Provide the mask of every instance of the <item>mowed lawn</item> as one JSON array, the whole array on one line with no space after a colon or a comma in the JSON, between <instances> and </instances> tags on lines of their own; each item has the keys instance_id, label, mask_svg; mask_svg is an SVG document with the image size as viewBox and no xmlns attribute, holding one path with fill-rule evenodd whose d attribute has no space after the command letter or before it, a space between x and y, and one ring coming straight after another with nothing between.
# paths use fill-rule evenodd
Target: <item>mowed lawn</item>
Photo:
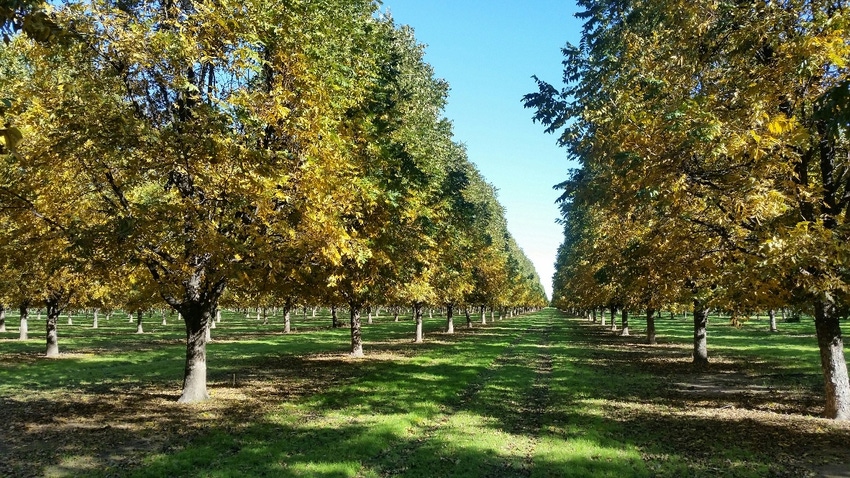
<instances>
[{"instance_id":1,"label":"mowed lawn","mask_svg":"<svg viewBox=\"0 0 850 478\"><path fill-rule=\"evenodd\" d=\"M813 327L809 321L781 325L779 334L768 334L766 321L749 321L738 329L715 317L709 325L709 369L701 372L690 367L690 320L666 316L658 321L659 345L642 345L644 324L639 316L631 319L632 336L622 337L602 326L549 310L465 329L463 317L456 318L457 335L443 335L444 317L426 318L426 344L413 344L413 323L406 316L396 323L384 313L364 329L366 359L347 358L348 329L331 329L326 310L318 317L294 315L294 334L283 335L279 316L264 324L243 314L226 313L208 347L210 401L194 405L177 405L182 377L184 329L174 316L163 327L159 315L145 319L145 334L135 335L135 323L114 317L93 331L90 317L74 317L74 326L59 322L61 359L43 359L43 321L30 320L31 341L18 342L16 316L8 319L8 333L0 335L0 476L315 476L319 477L440 476L462 477L623 476L813 476L850 471L850 426L818 418L822 405L822 384Z\"/></svg>"}]
</instances>

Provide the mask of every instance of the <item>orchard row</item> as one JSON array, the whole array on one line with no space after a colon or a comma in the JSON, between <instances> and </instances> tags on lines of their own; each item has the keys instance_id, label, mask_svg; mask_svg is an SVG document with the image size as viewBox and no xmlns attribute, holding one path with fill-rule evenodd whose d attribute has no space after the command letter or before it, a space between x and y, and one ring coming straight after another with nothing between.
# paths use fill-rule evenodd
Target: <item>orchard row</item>
<instances>
[{"instance_id":1,"label":"orchard row","mask_svg":"<svg viewBox=\"0 0 850 478\"><path fill-rule=\"evenodd\" d=\"M561 186L565 239L558 254L553 297L559 307L590 311L600 308L646 311L648 324L661 308L694 311L694 363L703 366L708 363L705 329L708 309L728 311L734 318L788 307L814 316L823 365L827 416L850 420L850 389L839 320L850 311L850 46L850 12L845 1L809 0L796 2L638 1L589 0L581 2L585 22L581 44L565 48L564 89L539 81L539 91L525 96L526 105L580 164Z\"/></svg>"},{"instance_id":2,"label":"orchard row","mask_svg":"<svg viewBox=\"0 0 850 478\"><path fill-rule=\"evenodd\" d=\"M206 332L220 303L281 308L286 311L303 304L344 305L350 310L352 356L362 355L360 311L377 305L413 307L420 326L422 306L486 307L504 310L543 306L546 298L533 266L509 234L495 190L468 160L464 147L453 140L451 123L442 116L449 85L435 77L410 29L398 26L370 0L293 0L118 2L94 0L55 7L21 2L21 8L5 13L5 31L19 30L0 51L0 90L11 95L0 106L5 124L0 179L0 302L26 308L44 305L47 311L47 355L58 354L55 323L67 307L141 311L167 304L182 315L187 329L187 353L182 402L206 400Z\"/></svg>"}]
</instances>

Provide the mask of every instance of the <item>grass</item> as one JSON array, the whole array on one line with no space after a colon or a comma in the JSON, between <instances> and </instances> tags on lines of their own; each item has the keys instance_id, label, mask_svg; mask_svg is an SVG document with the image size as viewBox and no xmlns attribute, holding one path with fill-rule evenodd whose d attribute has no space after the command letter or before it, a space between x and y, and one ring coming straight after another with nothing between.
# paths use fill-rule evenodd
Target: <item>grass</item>
<instances>
[{"instance_id":1,"label":"grass","mask_svg":"<svg viewBox=\"0 0 850 478\"><path fill-rule=\"evenodd\" d=\"M31 319L30 341L18 342L16 316L7 319L9 331L0 338L0 476L201 476L208 477L263 476L368 477L399 476L508 477L617 476L805 476L850 463L850 426L821 419L822 385L812 323L780 324L780 334L768 334L766 321L751 321L738 328L714 317L709 326L710 369L701 372L690 368L690 321L666 317L657 321L659 345L642 345L644 323L639 316L630 319L633 336L623 338L600 326L549 310L443 335L443 317L425 319L426 344L412 344L413 324L405 318L397 324L385 315L364 328L367 358L347 358L348 329L329 329L329 316L292 318L298 333L283 335L280 317L265 326L240 314L226 314L208 347L210 401L194 405L177 405L183 362L183 325L172 318L165 327L157 317L145 321L146 334L135 335L135 324L116 317L91 330L91 318L74 317L74 326L60 325L61 359L43 359L44 334Z\"/></svg>"}]
</instances>

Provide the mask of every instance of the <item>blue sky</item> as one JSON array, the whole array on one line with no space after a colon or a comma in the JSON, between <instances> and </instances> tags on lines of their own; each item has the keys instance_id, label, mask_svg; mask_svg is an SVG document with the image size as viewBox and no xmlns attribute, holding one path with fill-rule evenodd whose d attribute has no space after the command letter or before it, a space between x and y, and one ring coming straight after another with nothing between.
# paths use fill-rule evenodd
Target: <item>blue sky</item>
<instances>
[{"instance_id":1,"label":"blue sky","mask_svg":"<svg viewBox=\"0 0 850 478\"><path fill-rule=\"evenodd\" d=\"M452 87L445 115L454 122L455 140L466 144L470 158L479 168L487 179L498 188L500 201L505 208L509 230L534 264L550 297L556 250L562 239L562 228L554 222L559 216L555 201L559 194L551 186L564 180L573 164L568 161L565 150L556 146L554 136L545 134L541 126L531 122L532 111L522 108L521 96L536 89L532 74L558 86L562 76L561 49L567 42L578 43L581 24L573 15L577 8L573 2L550 0L384 0L382 10L389 10L397 23L413 26L418 41L426 45L426 59L433 67L437 76L448 81Z\"/></svg>"}]
</instances>

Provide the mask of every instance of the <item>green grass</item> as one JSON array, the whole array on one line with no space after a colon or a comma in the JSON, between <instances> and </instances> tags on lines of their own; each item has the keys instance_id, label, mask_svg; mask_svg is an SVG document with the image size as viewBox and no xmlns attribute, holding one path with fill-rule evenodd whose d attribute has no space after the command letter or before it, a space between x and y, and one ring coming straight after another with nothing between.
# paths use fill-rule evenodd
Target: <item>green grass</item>
<instances>
[{"instance_id":1,"label":"green grass","mask_svg":"<svg viewBox=\"0 0 850 478\"><path fill-rule=\"evenodd\" d=\"M823 397L812 324L780 324L780 334L768 334L766 321L747 323L737 329L714 317L709 326L710 370L697 372L689 366L690 321L658 319L659 346L642 345L642 318L631 317L632 337L621 337L598 325L549 310L466 330L457 319L458 334L442 335L443 317L426 318L426 344L412 344L413 324L405 316L398 324L384 314L372 325L364 325L366 359L348 359L348 329L329 329L330 317L292 317L298 332L284 336L280 317L265 326L240 314L226 314L208 347L210 402L189 406L176 404L183 369L183 326L173 318L163 327L158 316L144 321L146 334L135 335L135 324L115 317L93 331L90 318L74 317L74 326L59 325L62 359L42 359L44 334L31 319L31 340L18 342L16 316L7 319L8 332L0 338L0 437L0 476L314 476L318 477L447 476L457 477L662 476L733 476L804 475L826 465L850 462L845 449L850 432L842 425L816 418Z\"/></svg>"}]
</instances>

